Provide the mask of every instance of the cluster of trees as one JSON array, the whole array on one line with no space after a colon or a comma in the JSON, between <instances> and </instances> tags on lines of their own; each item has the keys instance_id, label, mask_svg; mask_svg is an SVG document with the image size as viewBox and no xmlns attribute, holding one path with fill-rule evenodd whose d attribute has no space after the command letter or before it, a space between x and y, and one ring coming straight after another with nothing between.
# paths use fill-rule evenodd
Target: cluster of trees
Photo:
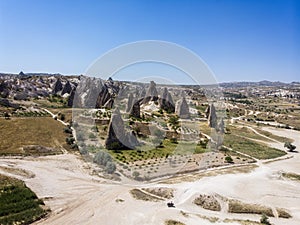
<instances>
[{"instance_id":1,"label":"cluster of trees","mask_svg":"<svg viewBox=\"0 0 300 225\"><path fill-rule=\"evenodd\" d=\"M104 167L106 172L110 174L114 173L116 169L116 167L115 163L114 163L112 158L109 153L106 152L102 150L99 150L95 155L93 161L99 165L103 166Z\"/></svg>"},{"instance_id":2,"label":"cluster of trees","mask_svg":"<svg viewBox=\"0 0 300 225\"><path fill-rule=\"evenodd\" d=\"M177 133L177 131L180 127L179 118L178 116L171 116L168 121L168 122L171 126L175 133Z\"/></svg>"}]
</instances>

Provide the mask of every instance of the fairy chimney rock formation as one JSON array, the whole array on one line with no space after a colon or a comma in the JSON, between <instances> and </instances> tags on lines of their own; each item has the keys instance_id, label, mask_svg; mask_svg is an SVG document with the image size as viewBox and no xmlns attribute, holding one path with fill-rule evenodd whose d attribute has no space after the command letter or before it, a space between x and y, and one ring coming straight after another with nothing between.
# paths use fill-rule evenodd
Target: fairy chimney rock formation
<instances>
[{"instance_id":1,"label":"fairy chimney rock formation","mask_svg":"<svg viewBox=\"0 0 300 225\"><path fill-rule=\"evenodd\" d=\"M70 94L72 90L72 87L69 81L67 81L62 90L61 96L62 95L63 95L67 93Z\"/></svg>"},{"instance_id":2,"label":"fairy chimney rock formation","mask_svg":"<svg viewBox=\"0 0 300 225\"><path fill-rule=\"evenodd\" d=\"M119 110L117 107L112 115L108 131L108 136L105 143L107 149L111 150L130 149L134 149L138 145L138 141L135 135L133 133L125 131L124 123Z\"/></svg>"},{"instance_id":3,"label":"fairy chimney rock formation","mask_svg":"<svg viewBox=\"0 0 300 225\"><path fill-rule=\"evenodd\" d=\"M104 85L101 89L101 90L96 101L96 108L100 108L104 106L105 106L105 105L111 98L111 94L110 94L108 89L106 85Z\"/></svg>"},{"instance_id":4,"label":"fairy chimney rock formation","mask_svg":"<svg viewBox=\"0 0 300 225\"><path fill-rule=\"evenodd\" d=\"M213 128L217 128L217 118L215 106L212 103L209 107L208 112L209 112L208 119L208 123L209 127Z\"/></svg>"},{"instance_id":5,"label":"fairy chimney rock formation","mask_svg":"<svg viewBox=\"0 0 300 225\"><path fill-rule=\"evenodd\" d=\"M154 81L150 81L150 85L148 89L144 98L143 104L145 104L149 102L150 101L157 101L158 97L158 92L156 88L156 83Z\"/></svg>"},{"instance_id":6,"label":"fairy chimney rock formation","mask_svg":"<svg viewBox=\"0 0 300 225\"><path fill-rule=\"evenodd\" d=\"M185 98L184 96L179 102L177 112L178 116L183 119L189 119L190 117L189 107Z\"/></svg>"},{"instance_id":7,"label":"fairy chimney rock formation","mask_svg":"<svg viewBox=\"0 0 300 225\"><path fill-rule=\"evenodd\" d=\"M70 93L70 94L68 98L67 105L68 107L72 107L73 105L73 103L76 91L76 88L73 88Z\"/></svg>"},{"instance_id":8,"label":"fairy chimney rock formation","mask_svg":"<svg viewBox=\"0 0 300 225\"><path fill-rule=\"evenodd\" d=\"M130 112L130 116L137 118L140 118L140 105L139 101L138 101L135 99L133 99L133 104Z\"/></svg>"},{"instance_id":9,"label":"fairy chimney rock formation","mask_svg":"<svg viewBox=\"0 0 300 225\"><path fill-rule=\"evenodd\" d=\"M55 94L56 94L63 89L63 86L61 81L60 78L58 78L55 83L53 87L52 93Z\"/></svg>"},{"instance_id":10,"label":"fairy chimney rock formation","mask_svg":"<svg viewBox=\"0 0 300 225\"><path fill-rule=\"evenodd\" d=\"M168 112L169 113L174 113L175 111L175 107L172 97L170 93L167 89L166 86L163 91L162 97L161 97L160 101L160 105L161 109L162 109Z\"/></svg>"}]
</instances>

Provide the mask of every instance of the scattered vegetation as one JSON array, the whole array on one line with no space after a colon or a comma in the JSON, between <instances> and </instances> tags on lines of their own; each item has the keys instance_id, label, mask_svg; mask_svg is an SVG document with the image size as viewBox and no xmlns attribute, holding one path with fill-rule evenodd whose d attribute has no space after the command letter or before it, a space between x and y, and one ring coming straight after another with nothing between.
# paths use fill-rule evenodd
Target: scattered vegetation
<instances>
[{"instance_id":1,"label":"scattered vegetation","mask_svg":"<svg viewBox=\"0 0 300 225\"><path fill-rule=\"evenodd\" d=\"M217 200L213 195L208 195L202 194L194 200L193 203L199 206L200 206L205 209L213 211L221 211L221 206L219 202Z\"/></svg>"},{"instance_id":2,"label":"scattered vegetation","mask_svg":"<svg viewBox=\"0 0 300 225\"><path fill-rule=\"evenodd\" d=\"M143 188L142 190L147 192L153 195L155 195L162 198L169 199L173 198L174 196L174 190L170 188Z\"/></svg>"},{"instance_id":3,"label":"scattered vegetation","mask_svg":"<svg viewBox=\"0 0 300 225\"><path fill-rule=\"evenodd\" d=\"M116 165L115 164L112 160L112 158L109 153L106 152L102 150L99 150L95 155L93 161L99 165L103 166L104 167L106 172L110 174L114 173L116 169Z\"/></svg>"},{"instance_id":4,"label":"scattered vegetation","mask_svg":"<svg viewBox=\"0 0 300 225\"><path fill-rule=\"evenodd\" d=\"M278 216L280 218L286 218L287 219L292 217L286 210L281 208L280 208L275 209L277 210Z\"/></svg>"},{"instance_id":5,"label":"scattered vegetation","mask_svg":"<svg viewBox=\"0 0 300 225\"><path fill-rule=\"evenodd\" d=\"M272 224L269 222L269 219L264 213L261 217L260 222L261 224L270 225Z\"/></svg>"},{"instance_id":6,"label":"scattered vegetation","mask_svg":"<svg viewBox=\"0 0 300 225\"><path fill-rule=\"evenodd\" d=\"M144 192L139 189L134 189L130 190L131 195L136 199L139 200L148 201L157 202L162 200L161 198L153 196L153 195L148 194Z\"/></svg>"},{"instance_id":7,"label":"scattered vegetation","mask_svg":"<svg viewBox=\"0 0 300 225\"><path fill-rule=\"evenodd\" d=\"M172 220L167 220L166 222L165 220L165 225L186 225L183 223L178 221Z\"/></svg>"},{"instance_id":8,"label":"scattered vegetation","mask_svg":"<svg viewBox=\"0 0 300 225\"><path fill-rule=\"evenodd\" d=\"M293 180L300 181L300 175L298 174L292 173L288 173L284 172L283 174L282 172L282 176L289 179Z\"/></svg>"},{"instance_id":9,"label":"scattered vegetation","mask_svg":"<svg viewBox=\"0 0 300 225\"><path fill-rule=\"evenodd\" d=\"M171 116L168 121L168 122L171 126L175 133L176 132L177 134L177 131L180 126L179 122L179 118L176 114L176 116Z\"/></svg>"},{"instance_id":10,"label":"scattered vegetation","mask_svg":"<svg viewBox=\"0 0 300 225\"><path fill-rule=\"evenodd\" d=\"M244 203L238 200L236 200L230 199L228 203L228 212L233 213L240 213L259 214L264 214L271 217L274 217L273 213L271 208L265 206L254 204Z\"/></svg>"}]
</instances>

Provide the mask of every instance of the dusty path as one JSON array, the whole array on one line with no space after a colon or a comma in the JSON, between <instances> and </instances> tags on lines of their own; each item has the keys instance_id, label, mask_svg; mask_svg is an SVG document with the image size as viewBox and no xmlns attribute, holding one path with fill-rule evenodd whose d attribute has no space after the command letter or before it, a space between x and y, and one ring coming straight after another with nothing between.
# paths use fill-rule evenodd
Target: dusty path
<instances>
[{"instance_id":1,"label":"dusty path","mask_svg":"<svg viewBox=\"0 0 300 225\"><path fill-rule=\"evenodd\" d=\"M160 184L155 182L146 184L130 184L124 185L114 182L110 182L94 176L89 175L88 164L80 159L80 157L72 154L67 154L43 157L9 158L0 158L0 166L7 166L25 170L36 176L32 178L14 174L10 175L23 179L26 183L40 198L44 198L46 204L51 208L52 212L49 218L36 222L36 224L90 224L113 225L125 224L132 225L149 224L158 225L163 224L166 219L176 219L188 225L211 224L224 224L222 223L211 223L206 219L201 218L197 215L218 217L223 219L228 218L259 220L260 215L245 215L229 214L224 210L220 212L213 212L205 210L193 204L193 198L202 193L216 193L226 197L238 199L245 202L262 204L268 206L288 209L294 218L288 220L274 218L270 219L273 224L278 224L300 225L300 182L287 180L280 177L280 171L293 172L300 174L300 153L291 158L266 164L260 164L258 168L250 173L242 174L227 174L210 177L205 177L197 181L174 184ZM129 190L138 187L170 187L175 190L173 202L177 208L166 208L166 201L158 202L147 202L133 199L129 193ZM300 133L296 131L275 129L270 131L278 135L290 137L296 140L294 144L300 149ZM282 144L273 142L274 147L283 148ZM186 212L190 216L184 216L180 211ZM124 202L117 202L116 199L122 199ZM238 223L225 223L229 225Z\"/></svg>"}]
</instances>

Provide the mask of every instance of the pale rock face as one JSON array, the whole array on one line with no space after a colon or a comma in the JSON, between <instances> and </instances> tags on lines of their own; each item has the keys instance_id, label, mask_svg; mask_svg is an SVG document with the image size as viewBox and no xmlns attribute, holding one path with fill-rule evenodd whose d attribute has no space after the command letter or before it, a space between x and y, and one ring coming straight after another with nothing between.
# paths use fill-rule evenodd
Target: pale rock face
<instances>
[{"instance_id":1,"label":"pale rock face","mask_svg":"<svg viewBox=\"0 0 300 225\"><path fill-rule=\"evenodd\" d=\"M189 119L190 117L189 107L185 98L184 96L179 102L178 107L177 105L177 110L176 110L179 117L183 119Z\"/></svg>"},{"instance_id":2,"label":"pale rock face","mask_svg":"<svg viewBox=\"0 0 300 225\"><path fill-rule=\"evenodd\" d=\"M218 131L222 134L226 133L225 132L225 126L223 118L222 118L220 122L218 124Z\"/></svg>"},{"instance_id":3,"label":"pale rock face","mask_svg":"<svg viewBox=\"0 0 300 225\"><path fill-rule=\"evenodd\" d=\"M128 97L127 108L126 107L126 112L130 112L132 108L133 104L133 102L134 98L132 93L130 93Z\"/></svg>"},{"instance_id":4,"label":"pale rock face","mask_svg":"<svg viewBox=\"0 0 300 225\"><path fill-rule=\"evenodd\" d=\"M156 88L156 83L154 81L150 81L150 85L147 91L145 97L144 95L144 99L143 104L145 104L149 102L150 101L157 101L158 97L158 92Z\"/></svg>"}]
</instances>

